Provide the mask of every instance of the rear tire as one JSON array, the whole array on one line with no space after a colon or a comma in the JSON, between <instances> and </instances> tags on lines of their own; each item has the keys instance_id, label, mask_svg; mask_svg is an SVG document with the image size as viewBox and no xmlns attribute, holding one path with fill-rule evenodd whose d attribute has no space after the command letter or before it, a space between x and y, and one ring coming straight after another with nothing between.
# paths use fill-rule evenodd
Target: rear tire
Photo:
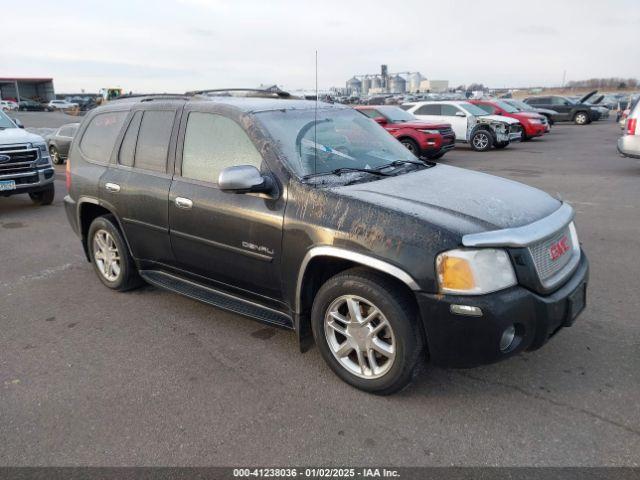
<instances>
[{"instance_id":1,"label":"rear tire","mask_svg":"<svg viewBox=\"0 0 640 480\"><path fill-rule=\"evenodd\" d=\"M418 144L412 139L408 138L404 138L399 142L413 154L417 157L420 157L421 152Z\"/></svg>"},{"instance_id":2,"label":"rear tire","mask_svg":"<svg viewBox=\"0 0 640 480\"><path fill-rule=\"evenodd\" d=\"M36 204L42 206L50 205L54 201L55 195L55 188L53 184L50 184L46 189L36 192L29 193L31 200Z\"/></svg>"},{"instance_id":3,"label":"rear tire","mask_svg":"<svg viewBox=\"0 0 640 480\"><path fill-rule=\"evenodd\" d=\"M124 291L139 287L143 282L139 276L134 262L127 245L116 224L115 219L111 214L94 219L90 226L86 241L91 262L98 277L104 285L113 290Z\"/></svg>"},{"instance_id":4,"label":"rear tire","mask_svg":"<svg viewBox=\"0 0 640 480\"><path fill-rule=\"evenodd\" d=\"M577 112L574 116L574 123L577 125L585 125L591 122L588 115L586 112Z\"/></svg>"},{"instance_id":5,"label":"rear tire","mask_svg":"<svg viewBox=\"0 0 640 480\"><path fill-rule=\"evenodd\" d=\"M480 129L474 132L470 140L470 144L472 149L476 151L482 152L490 150L494 143L494 139L492 133L485 129Z\"/></svg>"},{"instance_id":6,"label":"rear tire","mask_svg":"<svg viewBox=\"0 0 640 480\"><path fill-rule=\"evenodd\" d=\"M359 389L375 394L386 395L399 391L408 385L413 378L423 351L423 337L418 322L417 311L410 294L392 280L381 274L362 268L354 268L335 275L322 286L314 299L311 316L313 334L321 354L334 373L347 383Z\"/></svg>"}]
</instances>

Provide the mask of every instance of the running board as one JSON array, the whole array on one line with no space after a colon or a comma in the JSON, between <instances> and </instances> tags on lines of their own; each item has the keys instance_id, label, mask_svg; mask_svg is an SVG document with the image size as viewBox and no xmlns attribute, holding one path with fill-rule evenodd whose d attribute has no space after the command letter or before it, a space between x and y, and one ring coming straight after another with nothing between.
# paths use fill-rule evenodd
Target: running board
<instances>
[{"instance_id":1,"label":"running board","mask_svg":"<svg viewBox=\"0 0 640 480\"><path fill-rule=\"evenodd\" d=\"M185 296L262 322L281 327L293 328L293 323L291 317L281 312L209 287L157 270L140 270L139 274L147 282L160 288L166 289Z\"/></svg>"}]
</instances>

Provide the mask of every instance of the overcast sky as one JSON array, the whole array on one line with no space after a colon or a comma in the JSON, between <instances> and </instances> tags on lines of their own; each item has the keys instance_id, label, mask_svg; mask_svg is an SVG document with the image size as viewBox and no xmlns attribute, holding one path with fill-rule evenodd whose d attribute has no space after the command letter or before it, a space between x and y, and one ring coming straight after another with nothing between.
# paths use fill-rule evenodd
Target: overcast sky
<instances>
[{"instance_id":1,"label":"overcast sky","mask_svg":"<svg viewBox=\"0 0 640 480\"><path fill-rule=\"evenodd\" d=\"M162 0L151 2L129 0L89 1L24 1L3 10L0 49L0 76L53 76L57 92L96 91L101 87L116 86L136 92L180 92L191 89L242 86L276 83L290 89L314 87L314 51L319 50L319 87L342 86L351 75L378 72L380 64L388 63L390 71L419 71L429 79L448 79L451 86L479 82L493 87L559 85L566 69L568 81L593 77L639 77L640 55L640 0L575 1L571 0L504 1L440 0L373 1L329 0L320 1L292 0Z\"/></svg>"}]
</instances>

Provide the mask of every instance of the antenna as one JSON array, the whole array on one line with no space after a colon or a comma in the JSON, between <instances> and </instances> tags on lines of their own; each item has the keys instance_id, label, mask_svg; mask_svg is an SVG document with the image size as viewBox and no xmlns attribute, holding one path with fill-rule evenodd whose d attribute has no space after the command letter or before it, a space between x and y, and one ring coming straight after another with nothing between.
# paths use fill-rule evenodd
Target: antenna
<instances>
[{"instance_id":1,"label":"antenna","mask_svg":"<svg viewBox=\"0 0 640 480\"><path fill-rule=\"evenodd\" d=\"M317 135L316 131L317 127L317 119L318 97L318 52L319 51L315 50L315 97L314 120L314 173L317 173Z\"/></svg>"}]
</instances>

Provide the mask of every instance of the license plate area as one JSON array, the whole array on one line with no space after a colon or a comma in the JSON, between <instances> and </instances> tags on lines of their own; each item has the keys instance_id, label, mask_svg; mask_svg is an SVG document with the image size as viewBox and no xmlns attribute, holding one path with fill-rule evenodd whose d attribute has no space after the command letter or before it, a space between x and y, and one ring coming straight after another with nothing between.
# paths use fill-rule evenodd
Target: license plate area
<instances>
[{"instance_id":1,"label":"license plate area","mask_svg":"<svg viewBox=\"0 0 640 480\"><path fill-rule=\"evenodd\" d=\"M569 295L568 300L568 313L565 325L568 326L574 323L575 320L579 315L586 307L586 283L583 283L573 292Z\"/></svg>"},{"instance_id":2,"label":"license plate area","mask_svg":"<svg viewBox=\"0 0 640 480\"><path fill-rule=\"evenodd\" d=\"M14 190L16 189L16 185L15 180L1 180L0 183L0 191L7 191Z\"/></svg>"}]
</instances>

